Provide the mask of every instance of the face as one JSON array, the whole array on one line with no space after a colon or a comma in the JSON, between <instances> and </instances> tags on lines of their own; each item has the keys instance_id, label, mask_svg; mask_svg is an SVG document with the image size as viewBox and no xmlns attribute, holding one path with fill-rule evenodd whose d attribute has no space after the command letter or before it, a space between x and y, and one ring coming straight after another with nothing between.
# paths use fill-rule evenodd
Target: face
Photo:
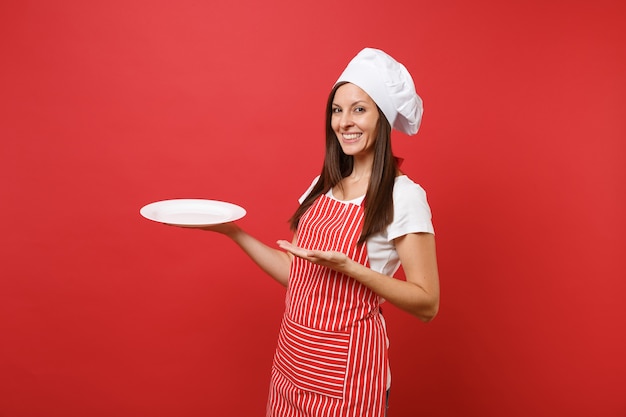
<instances>
[{"instance_id":1,"label":"face","mask_svg":"<svg viewBox=\"0 0 626 417\"><path fill-rule=\"evenodd\" d=\"M373 146L377 135L377 127L379 116L378 109L374 101L362 89L351 83L347 83L339 87L336 91L332 104L332 112L331 125L345 154L359 157L362 156L372 155L374 150Z\"/></svg>"}]
</instances>

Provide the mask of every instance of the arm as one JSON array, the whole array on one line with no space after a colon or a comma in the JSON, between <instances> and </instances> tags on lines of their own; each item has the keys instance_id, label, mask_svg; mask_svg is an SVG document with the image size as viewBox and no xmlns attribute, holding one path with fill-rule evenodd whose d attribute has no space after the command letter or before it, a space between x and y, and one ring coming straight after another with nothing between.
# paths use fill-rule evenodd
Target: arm
<instances>
[{"instance_id":1,"label":"arm","mask_svg":"<svg viewBox=\"0 0 626 417\"><path fill-rule=\"evenodd\" d=\"M293 257L291 254L269 247L243 230L236 224L232 222L219 225L202 228L204 230L215 231L228 237L236 243L261 269L282 285L287 287L290 268Z\"/></svg>"},{"instance_id":2,"label":"arm","mask_svg":"<svg viewBox=\"0 0 626 417\"><path fill-rule=\"evenodd\" d=\"M281 247L295 255L316 263L333 269L350 276L399 308L410 313L425 322L432 320L438 312L439 304L439 283L434 235L427 233L412 233L396 238L394 242L404 270L407 281L399 280L372 270L338 252L318 251L309 251L295 246L285 241L278 241Z\"/></svg>"}]
</instances>

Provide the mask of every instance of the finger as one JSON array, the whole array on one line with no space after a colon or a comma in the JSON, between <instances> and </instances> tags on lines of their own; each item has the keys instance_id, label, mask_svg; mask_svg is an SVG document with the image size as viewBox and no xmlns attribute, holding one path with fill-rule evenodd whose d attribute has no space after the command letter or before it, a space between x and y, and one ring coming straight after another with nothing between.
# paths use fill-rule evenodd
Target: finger
<instances>
[{"instance_id":1,"label":"finger","mask_svg":"<svg viewBox=\"0 0 626 417\"><path fill-rule=\"evenodd\" d=\"M287 241L282 240L278 240L277 243L280 248L291 253L293 253L299 249L301 249Z\"/></svg>"},{"instance_id":2,"label":"finger","mask_svg":"<svg viewBox=\"0 0 626 417\"><path fill-rule=\"evenodd\" d=\"M278 241L277 244L278 242L279 247L288 252L296 256L301 257L305 256L306 251L305 250L294 245L286 241Z\"/></svg>"},{"instance_id":3,"label":"finger","mask_svg":"<svg viewBox=\"0 0 626 417\"><path fill-rule=\"evenodd\" d=\"M285 240L279 240L276 242L278 245L278 246L284 249L291 247L293 247L293 245L289 242Z\"/></svg>"}]
</instances>

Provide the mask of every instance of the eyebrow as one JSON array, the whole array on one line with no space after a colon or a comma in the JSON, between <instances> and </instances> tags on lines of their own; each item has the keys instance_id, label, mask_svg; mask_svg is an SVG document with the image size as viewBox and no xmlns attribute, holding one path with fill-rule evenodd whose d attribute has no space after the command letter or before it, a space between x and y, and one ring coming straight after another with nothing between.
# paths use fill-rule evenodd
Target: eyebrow
<instances>
[{"instance_id":1,"label":"eyebrow","mask_svg":"<svg viewBox=\"0 0 626 417\"><path fill-rule=\"evenodd\" d=\"M363 104L367 105L368 103L363 100L357 100L349 105L349 107L351 107L358 104ZM332 104L333 106L342 107L334 102Z\"/></svg>"}]
</instances>

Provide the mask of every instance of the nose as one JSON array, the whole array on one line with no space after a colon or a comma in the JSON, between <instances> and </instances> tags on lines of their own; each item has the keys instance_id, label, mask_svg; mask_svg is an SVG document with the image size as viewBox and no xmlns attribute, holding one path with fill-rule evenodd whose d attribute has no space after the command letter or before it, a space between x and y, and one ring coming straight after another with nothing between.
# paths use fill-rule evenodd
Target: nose
<instances>
[{"instance_id":1,"label":"nose","mask_svg":"<svg viewBox=\"0 0 626 417\"><path fill-rule=\"evenodd\" d=\"M340 122L340 126L341 128L345 128L349 127L353 125L353 121L351 116L349 112L342 112L341 115Z\"/></svg>"}]
</instances>

